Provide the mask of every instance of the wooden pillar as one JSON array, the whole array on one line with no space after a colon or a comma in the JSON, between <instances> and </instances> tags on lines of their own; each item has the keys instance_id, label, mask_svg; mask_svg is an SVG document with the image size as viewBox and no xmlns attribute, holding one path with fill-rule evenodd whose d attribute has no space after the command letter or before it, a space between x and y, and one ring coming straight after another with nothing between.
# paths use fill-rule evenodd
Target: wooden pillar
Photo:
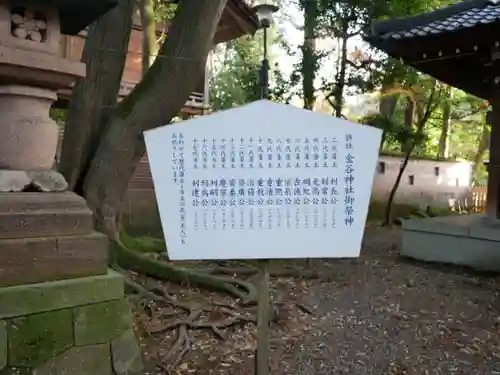
<instances>
[{"instance_id":1,"label":"wooden pillar","mask_svg":"<svg viewBox=\"0 0 500 375\"><path fill-rule=\"evenodd\" d=\"M491 125L490 146L490 152L488 168L487 196L486 213L489 218L495 220L500 219L500 100L492 101L491 102L493 109L492 115L487 117Z\"/></svg>"}]
</instances>

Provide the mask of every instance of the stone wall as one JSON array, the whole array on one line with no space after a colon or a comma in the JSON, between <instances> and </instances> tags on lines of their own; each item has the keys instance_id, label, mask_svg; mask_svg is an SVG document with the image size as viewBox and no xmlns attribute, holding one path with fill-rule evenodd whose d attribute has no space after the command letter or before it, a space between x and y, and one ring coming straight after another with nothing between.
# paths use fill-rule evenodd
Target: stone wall
<instances>
[{"instance_id":1,"label":"stone wall","mask_svg":"<svg viewBox=\"0 0 500 375\"><path fill-rule=\"evenodd\" d=\"M132 314L128 303L124 298L122 276L111 270L105 275L0 288L0 374L5 375L93 375L130 374L139 373L142 369L141 354L132 329Z\"/></svg>"},{"instance_id":2,"label":"stone wall","mask_svg":"<svg viewBox=\"0 0 500 375\"><path fill-rule=\"evenodd\" d=\"M436 207L447 207L468 197L471 193L471 164L466 162L443 161L412 159L407 165L397 192L395 201L418 205L424 208L428 205ZM381 155L375 173L372 194L372 199L386 201L393 186L403 160L401 157L387 156Z\"/></svg>"}]
</instances>

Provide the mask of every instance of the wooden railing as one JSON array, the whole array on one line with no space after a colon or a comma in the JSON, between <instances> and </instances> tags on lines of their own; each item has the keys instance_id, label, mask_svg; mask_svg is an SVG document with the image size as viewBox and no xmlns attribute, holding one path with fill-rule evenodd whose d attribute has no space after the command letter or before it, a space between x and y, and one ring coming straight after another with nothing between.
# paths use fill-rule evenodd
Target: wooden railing
<instances>
[{"instance_id":1,"label":"wooden railing","mask_svg":"<svg viewBox=\"0 0 500 375\"><path fill-rule=\"evenodd\" d=\"M473 187L471 193L472 204L472 209L476 212L482 212L485 210L486 206L487 192L487 188L485 187Z\"/></svg>"},{"instance_id":2,"label":"wooden railing","mask_svg":"<svg viewBox=\"0 0 500 375\"><path fill-rule=\"evenodd\" d=\"M128 189L133 190L154 190L153 183L147 155L146 153L141 159L136 167L136 168L129 184Z\"/></svg>"}]
</instances>

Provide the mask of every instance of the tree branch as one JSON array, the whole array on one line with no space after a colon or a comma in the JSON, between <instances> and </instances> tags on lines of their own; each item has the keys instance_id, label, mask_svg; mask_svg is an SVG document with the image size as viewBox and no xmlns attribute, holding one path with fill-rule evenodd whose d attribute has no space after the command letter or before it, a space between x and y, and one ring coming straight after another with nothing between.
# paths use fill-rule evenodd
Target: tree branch
<instances>
[{"instance_id":1,"label":"tree branch","mask_svg":"<svg viewBox=\"0 0 500 375\"><path fill-rule=\"evenodd\" d=\"M95 213L97 228L117 240L118 224L117 220L128 185L138 162L145 152L145 148L142 132L169 123L179 112L193 89L200 75L204 72L207 56L213 44L213 39L218 22L228 0L183 0L179 4L169 29L167 39L160 49L158 56L143 78L119 105L102 138L85 181L84 192L88 204Z\"/></svg>"},{"instance_id":2,"label":"tree branch","mask_svg":"<svg viewBox=\"0 0 500 375\"><path fill-rule=\"evenodd\" d=\"M82 186L99 141L102 136L104 127L116 105L132 28L132 15L134 8L135 0L122 0L118 6L91 24L88 30L81 60L86 64L86 77L77 81L73 90L69 104L68 116L65 126L61 159L59 169L66 179L70 189L82 195Z\"/></svg>"}]
</instances>

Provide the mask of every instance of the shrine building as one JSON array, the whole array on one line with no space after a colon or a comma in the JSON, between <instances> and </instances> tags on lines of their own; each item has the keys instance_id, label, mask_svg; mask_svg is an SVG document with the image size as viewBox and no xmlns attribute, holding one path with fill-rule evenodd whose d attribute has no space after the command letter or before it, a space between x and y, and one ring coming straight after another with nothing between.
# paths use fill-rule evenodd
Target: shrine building
<instances>
[{"instance_id":1,"label":"shrine building","mask_svg":"<svg viewBox=\"0 0 500 375\"><path fill-rule=\"evenodd\" d=\"M402 227L402 255L426 261L459 264L487 270L500 270L500 7L500 0L467 0L418 15L373 22L371 32L365 38L371 45L406 64L443 82L490 102L493 110L489 119L492 126L490 145L490 158L488 166L487 210L485 215L464 215L404 221Z\"/></svg>"}]
</instances>

